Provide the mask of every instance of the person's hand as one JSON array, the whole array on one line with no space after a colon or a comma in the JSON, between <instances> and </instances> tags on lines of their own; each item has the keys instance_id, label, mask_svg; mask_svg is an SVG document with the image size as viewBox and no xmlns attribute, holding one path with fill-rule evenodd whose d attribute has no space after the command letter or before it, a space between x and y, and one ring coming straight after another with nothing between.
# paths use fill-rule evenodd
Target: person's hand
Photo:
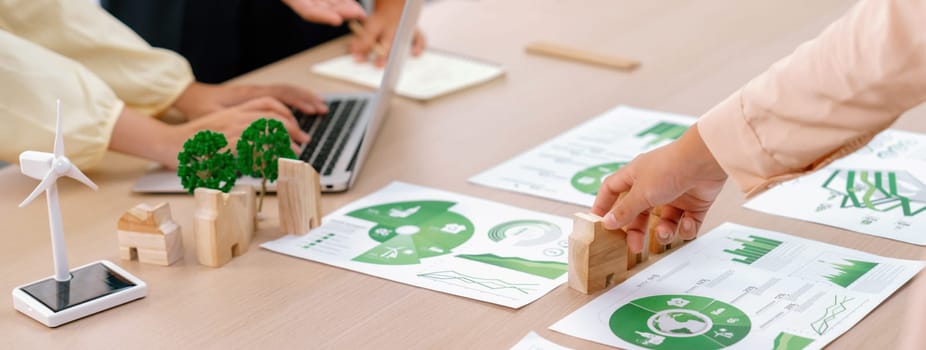
<instances>
[{"instance_id":1,"label":"person's hand","mask_svg":"<svg viewBox=\"0 0 926 350\"><path fill-rule=\"evenodd\" d=\"M334 26L340 26L345 20L356 19L362 19L366 17L365 11L358 2L351 0L282 0L287 5L302 18L308 21L317 23L328 24Z\"/></svg>"},{"instance_id":2,"label":"person's hand","mask_svg":"<svg viewBox=\"0 0 926 350\"><path fill-rule=\"evenodd\" d=\"M376 2L376 11L362 22L363 26L363 31L355 34L350 44L350 51L356 62L366 62L375 45L380 45L387 54L390 50L393 40L401 18L404 1L394 0L381 0ZM411 47L412 56L419 56L425 48L425 38L422 32L416 28ZM376 55L373 60L373 64L378 67L385 66L388 55Z\"/></svg>"},{"instance_id":3,"label":"person's hand","mask_svg":"<svg viewBox=\"0 0 926 350\"><path fill-rule=\"evenodd\" d=\"M309 135L300 129L296 120L289 112L288 108L277 100L267 97L262 97L248 101L237 106L212 113L187 123L176 125L175 135L178 135L172 144L178 145L173 153L173 160L163 163L168 168L175 169L177 165L176 155L182 148L183 142L191 137L201 130L210 130L223 133L228 141L229 147L233 152L242 132L255 120L262 118L271 118L279 120L283 123L293 141L292 147L295 153L299 154L299 145L309 142Z\"/></svg>"},{"instance_id":4,"label":"person's hand","mask_svg":"<svg viewBox=\"0 0 926 350\"><path fill-rule=\"evenodd\" d=\"M216 85L193 82L175 101L173 106L191 120L244 103L257 98L268 97L279 101L310 115L327 113L328 109L322 98L307 90L288 85L279 84L271 85ZM292 114L288 109L281 115L292 118Z\"/></svg>"},{"instance_id":5,"label":"person's hand","mask_svg":"<svg viewBox=\"0 0 926 350\"><path fill-rule=\"evenodd\" d=\"M662 244L669 244L677 233L684 239L689 240L695 238L706 214L725 183L727 176L705 145L695 124L678 140L665 146L639 156L605 179L599 191L591 212L603 217L603 226L608 229L626 228L628 247L635 253L641 252L651 209L662 205L660 220L655 226L656 238Z\"/></svg>"},{"instance_id":6,"label":"person's hand","mask_svg":"<svg viewBox=\"0 0 926 350\"><path fill-rule=\"evenodd\" d=\"M171 169L176 169L178 164L177 156L186 141L202 130L211 130L225 134L230 150L234 151L242 132L255 120L262 118L272 118L282 121L293 141L301 144L309 142L309 136L301 130L286 106L271 97L263 97L244 102L234 107L221 110L183 124L168 124L158 119L127 107L122 110L113 128L108 149L115 151L155 161ZM298 155L299 146L293 143L293 149Z\"/></svg>"}]
</instances>

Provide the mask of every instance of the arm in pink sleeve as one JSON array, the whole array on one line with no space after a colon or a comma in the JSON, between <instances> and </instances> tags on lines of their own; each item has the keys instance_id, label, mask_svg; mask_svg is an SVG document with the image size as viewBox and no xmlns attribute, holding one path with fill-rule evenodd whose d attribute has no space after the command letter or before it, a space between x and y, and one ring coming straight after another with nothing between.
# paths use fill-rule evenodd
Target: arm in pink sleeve
<instances>
[{"instance_id":1,"label":"arm in pink sleeve","mask_svg":"<svg viewBox=\"0 0 926 350\"><path fill-rule=\"evenodd\" d=\"M862 146L876 133L886 128L905 111L926 100L926 1L912 0L863 0L816 38L803 44L789 56L781 60L704 115L696 125L711 152L727 173L747 192L763 191L769 184L819 167Z\"/></svg>"}]
</instances>

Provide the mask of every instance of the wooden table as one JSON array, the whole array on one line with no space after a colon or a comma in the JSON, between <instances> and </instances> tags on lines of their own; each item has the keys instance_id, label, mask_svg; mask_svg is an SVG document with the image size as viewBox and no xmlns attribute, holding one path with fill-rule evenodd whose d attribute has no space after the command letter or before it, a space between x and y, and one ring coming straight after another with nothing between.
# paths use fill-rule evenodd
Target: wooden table
<instances>
[{"instance_id":1,"label":"wooden table","mask_svg":"<svg viewBox=\"0 0 926 350\"><path fill-rule=\"evenodd\" d=\"M324 195L323 210L328 213L395 180L444 189L565 217L585 208L469 184L468 177L508 159L616 105L624 104L691 115L701 114L801 42L813 37L853 3L845 0L702 1L558 0L445 0L428 4L420 22L432 46L500 63L508 70L504 78L423 104L398 98L355 187L347 193ZM518 311L401 284L258 249L257 244L278 237L275 198L269 198L256 242L248 253L217 269L198 265L193 248L192 197L184 195L145 195L130 193L131 184L145 171L146 162L110 153L100 168L87 173L102 189L95 193L69 180L61 181L61 203L71 267L102 259L112 260L147 282L151 288L146 298L52 330L13 310L9 292L0 293L0 347L19 348L281 348L449 348L486 349L508 348L532 330L564 346L592 349L603 346L550 331L547 327L595 297L580 295L564 286ZM15 207L38 184L12 166L0 171L0 220L5 244L0 244L0 291L52 275L46 206L42 199L23 209ZM135 204L168 201L184 234L185 258L173 266L163 267L119 260L114 226L120 215ZM779 231L891 257L920 258L925 250L916 246L809 223L766 215L741 208L743 197L730 182L705 222L705 230L727 221ZM308 73L311 64L346 52L344 39L305 52L243 77L238 81L256 83L285 82L324 91L362 90L355 86L324 79ZM891 348L901 331L896 325L912 293L905 287L834 344L833 348ZM552 41L642 60L642 68L629 73L525 54L524 45L537 40ZM903 129L926 132L923 110L912 111L898 123Z\"/></svg>"}]
</instances>

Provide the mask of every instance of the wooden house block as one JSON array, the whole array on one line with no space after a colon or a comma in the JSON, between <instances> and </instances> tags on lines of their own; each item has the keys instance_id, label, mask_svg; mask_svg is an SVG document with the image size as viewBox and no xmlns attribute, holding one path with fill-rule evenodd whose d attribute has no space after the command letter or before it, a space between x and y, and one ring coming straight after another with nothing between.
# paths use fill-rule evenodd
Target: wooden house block
<instances>
[{"instance_id":1,"label":"wooden house block","mask_svg":"<svg viewBox=\"0 0 926 350\"><path fill-rule=\"evenodd\" d=\"M320 201L321 197L319 174L308 164L301 161L281 158L278 162L277 195L278 199L280 228L283 234L303 234L320 225L321 215Z\"/></svg>"},{"instance_id":2,"label":"wooden house block","mask_svg":"<svg viewBox=\"0 0 926 350\"><path fill-rule=\"evenodd\" d=\"M252 187L234 189L227 194L217 190L202 188L197 188L194 193L196 204L196 211L194 217L194 223L197 257L200 264L213 267L222 266L234 257L246 253L254 232L254 191Z\"/></svg>"},{"instance_id":3,"label":"wooden house block","mask_svg":"<svg viewBox=\"0 0 926 350\"><path fill-rule=\"evenodd\" d=\"M666 245L659 244L655 236L654 227L659 219L660 211L658 207L650 215L641 253L637 254L631 253L627 244L625 230L608 230L603 227L601 218L593 214L577 213L574 217L574 228L569 238L568 283L570 287L586 294L594 293L621 282L650 263L650 257L665 254L668 250L680 247L685 242L677 235L673 243Z\"/></svg>"},{"instance_id":4,"label":"wooden house block","mask_svg":"<svg viewBox=\"0 0 926 350\"><path fill-rule=\"evenodd\" d=\"M146 204L140 204L124 213L117 223L117 234L119 243L120 255L122 259L131 260L137 259L141 262L168 266L182 258L184 253L182 241L182 234L179 226L172 220L169 205L165 202L152 207Z\"/></svg>"},{"instance_id":5,"label":"wooden house block","mask_svg":"<svg viewBox=\"0 0 926 350\"><path fill-rule=\"evenodd\" d=\"M574 217L574 224L573 231L569 237L569 250L568 283L570 287L586 294L594 293L618 282L620 277L631 267L636 264L636 256L630 253L626 241L626 233L622 230L608 230L603 227L601 217L592 214L576 213Z\"/></svg>"},{"instance_id":6,"label":"wooden house block","mask_svg":"<svg viewBox=\"0 0 926 350\"><path fill-rule=\"evenodd\" d=\"M248 216L243 216L239 219L243 220L242 224L249 222L251 226L250 233L247 238L249 243L255 236L258 229L257 195L257 191L258 189L253 186L240 184L242 185L236 185L228 192L233 193L243 193L245 197L244 202L247 212L252 213Z\"/></svg>"}]
</instances>

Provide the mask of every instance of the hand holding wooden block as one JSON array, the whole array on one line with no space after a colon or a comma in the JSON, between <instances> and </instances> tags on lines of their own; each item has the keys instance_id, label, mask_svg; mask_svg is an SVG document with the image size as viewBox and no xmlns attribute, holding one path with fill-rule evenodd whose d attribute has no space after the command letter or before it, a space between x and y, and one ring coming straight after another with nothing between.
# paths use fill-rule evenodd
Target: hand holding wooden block
<instances>
[{"instance_id":1,"label":"hand holding wooden block","mask_svg":"<svg viewBox=\"0 0 926 350\"><path fill-rule=\"evenodd\" d=\"M603 227L602 218L594 214L578 213L574 215L574 223L573 232L569 235L568 282L570 287L586 294L595 293L621 282L647 265L650 256L654 255L663 254L669 249L677 248L684 243L676 234L676 240L668 245L659 245L653 229L659 218L660 211L658 207L650 216L643 252L636 254L631 253L626 241L626 233L622 230L608 230Z\"/></svg>"}]
</instances>

